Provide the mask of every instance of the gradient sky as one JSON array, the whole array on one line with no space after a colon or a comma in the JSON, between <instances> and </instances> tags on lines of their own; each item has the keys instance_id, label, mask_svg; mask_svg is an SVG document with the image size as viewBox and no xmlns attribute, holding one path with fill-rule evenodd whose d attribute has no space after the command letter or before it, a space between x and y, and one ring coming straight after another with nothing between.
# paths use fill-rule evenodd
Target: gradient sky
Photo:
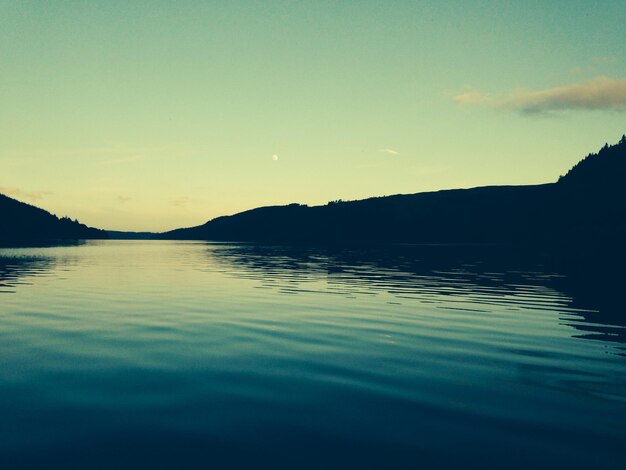
<instances>
[{"instance_id":1,"label":"gradient sky","mask_svg":"<svg viewBox=\"0 0 626 470\"><path fill-rule=\"evenodd\" d=\"M208 219L262 205L291 203L323 204L331 200L494 184L527 184L553 181L586 154L626 133L626 1L519 1L305 2L111 1L0 1L0 192L100 228L128 230L161 230L204 223Z\"/></svg>"}]
</instances>

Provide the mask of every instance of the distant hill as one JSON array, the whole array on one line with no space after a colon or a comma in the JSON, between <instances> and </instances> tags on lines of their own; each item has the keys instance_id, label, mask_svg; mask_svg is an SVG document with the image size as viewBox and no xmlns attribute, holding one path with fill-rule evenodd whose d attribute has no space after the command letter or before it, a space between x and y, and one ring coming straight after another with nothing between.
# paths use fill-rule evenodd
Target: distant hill
<instances>
[{"instance_id":1,"label":"distant hill","mask_svg":"<svg viewBox=\"0 0 626 470\"><path fill-rule=\"evenodd\" d=\"M467 243L520 242L585 243L623 240L626 235L626 136L618 144L611 146L605 145L598 153L587 156L556 183L522 186L496 186L389 196L349 202L338 201L322 206L310 207L298 204L257 208L230 216L218 217L200 226L175 230L161 234L159 238L176 239L206 239L215 240L296 242L305 241L336 242L398 242Z\"/></svg>"},{"instance_id":2,"label":"distant hill","mask_svg":"<svg viewBox=\"0 0 626 470\"><path fill-rule=\"evenodd\" d=\"M555 183L521 186L494 186L377 197L355 201L335 201L323 206L309 206L298 204L257 208L229 216L218 217L200 226L175 230L160 234L141 232L107 232L89 227L65 217L59 218L43 210L0 194L0 243L17 243L50 240L116 238L121 239L189 239L227 241L304 242L491 243L526 242L546 242L560 244L623 242L626 238L626 135L615 145L606 145L597 153L588 155Z\"/></svg>"},{"instance_id":3,"label":"distant hill","mask_svg":"<svg viewBox=\"0 0 626 470\"><path fill-rule=\"evenodd\" d=\"M147 232L132 232L120 231L106 230L106 234L109 239L126 240L138 240L159 239L159 233Z\"/></svg>"},{"instance_id":4,"label":"distant hill","mask_svg":"<svg viewBox=\"0 0 626 470\"><path fill-rule=\"evenodd\" d=\"M95 239L108 238L104 231L92 228L66 217L60 218L44 210L0 194L0 243L23 243L58 240L83 239Z\"/></svg>"},{"instance_id":5,"label":"distant hill","mask_svg":"<svg viewBox=\"0 0 626 470\"><path fill-rule=\"evenodd\" d=\"M623 187L626 180L626 136L623 136L618 144L611 146L606 144L600 149L598 153L592 153L579 162L565 175L559 179L559 183L582 188L589 187L596 187L604 189L618 189Z\"/></svg>"}]
</instances>

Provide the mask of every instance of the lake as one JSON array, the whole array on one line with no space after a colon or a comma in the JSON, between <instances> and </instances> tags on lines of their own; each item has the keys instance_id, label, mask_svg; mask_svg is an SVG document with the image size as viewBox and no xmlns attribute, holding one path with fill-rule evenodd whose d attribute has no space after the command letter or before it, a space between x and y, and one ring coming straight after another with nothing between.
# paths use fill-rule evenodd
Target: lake
<instances>
[{"instance_id":1,"label":"lake","mask_svg":"<svg viewBox=\"0 0 626 470\"><path fill-rule=\"evenodd\" d=\"M623 274L606 260L591 267L503 247L417 246L296 247L173 241L91 241L68 246L0 249L0 465L4 468L254 468L617 468L626 454L626 315L622 302Z\"/></svg>"}]
</instances>

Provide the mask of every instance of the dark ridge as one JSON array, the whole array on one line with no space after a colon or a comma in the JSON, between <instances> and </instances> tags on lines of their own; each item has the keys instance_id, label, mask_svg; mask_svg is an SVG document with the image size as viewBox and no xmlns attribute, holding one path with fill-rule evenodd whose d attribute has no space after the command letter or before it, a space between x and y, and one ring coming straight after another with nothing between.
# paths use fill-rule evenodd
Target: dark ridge
<instances>
[{"instance_id":1,"label":"dark ridge","mask_svg":"<svg viewBox=\"0 0 626 470\"><path fill-rule=\"evenodd\" d=\"M626 230L624 171L626 167L626 136L617 145L603 147L597 154L589 155L556 183L522 186L496 186L389 196L349 202L333 201L324 206L310 207L298 204L257 208L229 216L219 217L200 226L165 232L159 238L242 241L303 242L399 242L422 243L544 243L562 244L603 242L623 240Z\"/></svg>"},{"instance_id":2,"label":"dark ridge","mask_svg":"<svg viewBox=\"0 0 626 470\"><path fill-rule=\"evenodd\" d=\"M377 197L355 201L333 201L324 206L310 206L299 204L256 208L233 215L218 217L200 226L180 229L162 233L104 231L91 228L65 217L59 218L39 208L0 195L0 243L25 243L58 240L115 238L120 239L186 239L228 241L305 242L341 243L348 242L451 243L549 243L559 245L623 242L626 235L626 187L624 183L626 168L626 135L615 146L605 145L598 153L588 155L555 183L521 186L494 186Z\"/></svg>"},{"instance_id":3,"label":"dark ridge","mask_svg":"<svg viewBox=\"0 0 626 470\"><path fill-rule=\"evenodd\" d=\"M60 218L44 210L0 194L0 242L4 244L13 244L50 242L58 240L99 239L107 238L106 233L102 230L91 228L67 217Z\"/></svg>"},{"instance_id":4,"label":"dark ridge","mask_svg":"<svg viewBox=\"0 0 626 470\"><path fill-rule=\"evenodd\" d=\"M120 231L106 230L106 233L109 239L124 240L143 240L156 239L158 236L158 234L151 232L132 232Z\"/></svg>"},{"instance_id":5,"label":"dark ridge","mask_svg":"<svg viewBox=\"0 0 626 470\"><path fill-rule=\"evenodd\" d=\"M610 189L616 186L623 186L626 173L626 160L625 156L626 148L626 135L623 135L618 144L611 146L606 144L596 153L589 154L582 160L575 165L563 176L559 178L559 183L568 185L591 186L595 186L602 189Z\"/></svg>"}]
</instances>

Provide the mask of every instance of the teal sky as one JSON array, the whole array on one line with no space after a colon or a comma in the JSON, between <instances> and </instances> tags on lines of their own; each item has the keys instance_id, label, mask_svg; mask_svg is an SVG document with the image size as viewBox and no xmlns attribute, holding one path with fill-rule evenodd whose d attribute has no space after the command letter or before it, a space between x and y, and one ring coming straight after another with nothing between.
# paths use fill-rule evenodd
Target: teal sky
<instances>
[{"instance_id":1,"label":"teal sky","mask_svg":"<svg viewBox=\"0 0 626 470\"><path fill-rule=\"evenodd\" d=\"M345 2L65 1L43 2L0 0L0 192L100 228L128 230L162 230L204 223L207 219L257 206L295 202L319 205L331 200L494 184L526 184L552 181L588 153L626 133L626 1L521 1Z\"/></svg>"}]
</instances>

